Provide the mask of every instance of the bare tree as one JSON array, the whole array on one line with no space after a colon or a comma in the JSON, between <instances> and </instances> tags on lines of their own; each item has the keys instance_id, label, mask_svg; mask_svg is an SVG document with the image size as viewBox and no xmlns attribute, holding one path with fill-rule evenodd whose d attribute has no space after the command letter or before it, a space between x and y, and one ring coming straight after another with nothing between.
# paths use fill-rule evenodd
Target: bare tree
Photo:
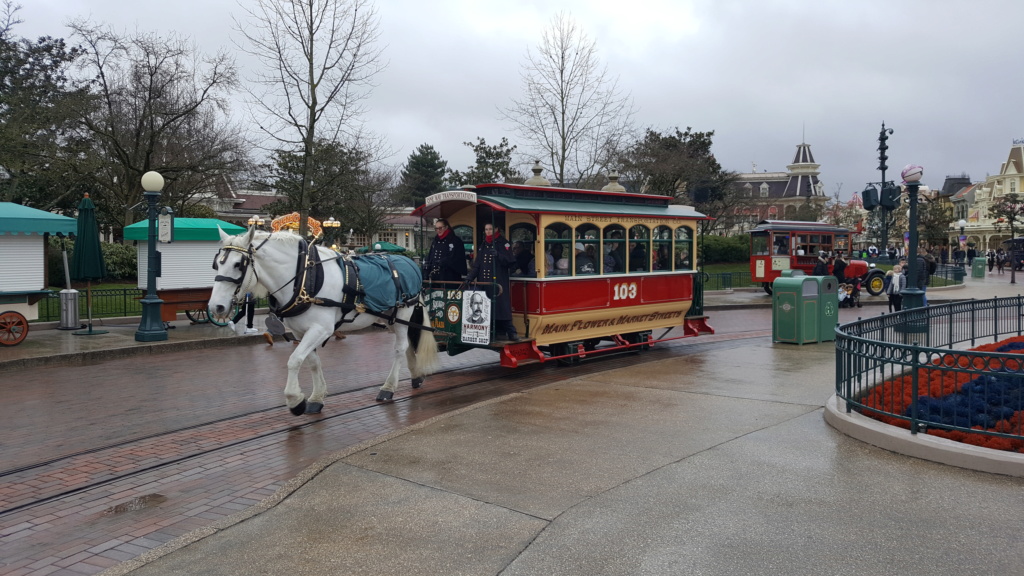
<instances>
[{"instance_id":1,"label":"bare tree","mask_svg":"<svg viewBox=\"0 0 1024 576\"><path fill-rule=\"evenodd\" d=\"M106 27L79 20L70 24L74 36L82 42L85 54L78 62L91 80L95 105L82 110L81 118L93 141L92 163L83 162L80 168L104 194L99 206L108 225L120 227L131 223L125 209L141 200L140 177L149 170L159 171L166 180L164 201L181 213L242 169L247 162L241 130L227 119L228 97L239 86L234 61L225 53L203 58L191 42L178 36L162 37L146 33L119 34Z\"/></svg>"},{"instance_id":2,"label":"bare tree","mask_svg":"<svg viewBox=\"0 0 1024 576\"><path fill-rule=\"evenodd\" d=\"M368 97L374 75L381 69L381 49L374 46L379 37L379 23L374 5L367 0L258 0L240 5L249 17L247 22L235 21L237 30L245 40L244 50L257 57L263 66L254 73L251 106L265 135L289 152L301 150L304 160L300 197L300 232L305 236L310 203L310 162L318 139L335 140L352 134L349 122L363 112L361 101Z\"/></svg>"},{"instance_id":3,"label":"bare tree","mask_svg":"<svg viewBox=\"0 0 1024 576\"><path fill-rule=\"evenodd\" d=\"M595 181L593 176L604 171L614 151L623 149L622 139L627 138L633 112L631 97L620 92L617 78L611 78L599 61L595 42L589 40L570 17L561 12L553 19L551 27L545 32L537 52L528 51L522 75L526 95L520 100L514 100L511 107L502 111L504 118L512 123L521 139L529 143L553 174L554 180L563 185L577 185L585 181Z\"/></svg>"}]
</instances>

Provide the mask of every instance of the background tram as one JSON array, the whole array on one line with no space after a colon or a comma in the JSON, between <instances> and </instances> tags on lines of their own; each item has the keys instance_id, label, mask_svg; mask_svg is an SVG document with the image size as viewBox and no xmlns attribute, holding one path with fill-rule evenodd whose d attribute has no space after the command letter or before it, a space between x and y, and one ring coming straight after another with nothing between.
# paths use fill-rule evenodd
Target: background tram
<instances>
[{"instance_id":1,"label":"background tram","mask_svg":"<svg viewBox=\"0 0 1024 576\"><path fill-rule=\"evenodd\" d=\"M524 340L517 342L496 341L492 325L490 342L481 345L463 337L463 293L449 286L425 284L433 327L440 344L452 355L480 346L500 351L502 365L513 367L524 361L557 360L571 364L588 355L616 350L645 349L655 342L714 333L702 311L700 273L694 266L697 253L697 221L707 218L688 206L672 205L668 196L507 184L484 184L431 195L414 213L428 219L446 218L458 236L479 247L485 224L492 223L511 242L532 254L533 274L514 275L510 280L511 302L515 327ZM584 261L583 255L598 264L592 273L577 268L577 260ZM683 333L667 337L673 328L680 328Z\"/></svg>"},{"instance_id":2,"label":"background tram","mask_svg":"<svg viewBox=\"0 0 1024 576\"><path fill-rule=\"evenodd\" d=\"M765 292L771 294L772 281L781 276L784 270L799 270L808 275L812 272L821 253L831 258L839 254L849 255L851 251L851 230L818 222L764 220L750 231L750 274L753 282L761 282ZM845 280L859 278L870 294L877 295L882 293L885 272L869 266L864 260L850 260L845 272ZM829 261L829 270L831 274L833 260Z\"/></svg>"}]
</instances>

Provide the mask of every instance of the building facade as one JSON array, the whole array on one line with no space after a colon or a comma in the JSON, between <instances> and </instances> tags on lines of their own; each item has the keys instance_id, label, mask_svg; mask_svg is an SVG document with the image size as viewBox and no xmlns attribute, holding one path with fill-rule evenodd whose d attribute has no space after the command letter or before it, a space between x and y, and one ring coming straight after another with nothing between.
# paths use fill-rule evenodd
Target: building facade
<instances>
[{"instance_id":1,"label":"building facade","mask_svg":"<svg viewBox=\"0 0 1024 576\"><path fill-rule=\"evenodd\" d=\"M756 172L756 165L750 173L738 173L735 184L742 204L736 207L733 215L735 223L731 232L744 233L762 220L818 220L828 200L824 193L824 184L819 180L820 165L816 163L809 144L802 143L797 146L793 159L784 172Z\"/></svg>"}]
</instances>

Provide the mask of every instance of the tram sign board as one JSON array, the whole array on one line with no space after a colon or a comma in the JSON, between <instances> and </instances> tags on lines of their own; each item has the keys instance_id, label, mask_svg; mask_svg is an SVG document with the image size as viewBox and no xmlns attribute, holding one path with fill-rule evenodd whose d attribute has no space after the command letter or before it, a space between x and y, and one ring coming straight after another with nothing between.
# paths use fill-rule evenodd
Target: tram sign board
<instances>
[{"instance_id":1,"label":"tram sign board","mask_svg":"<svg viewBox=\"0 0 1024 576\"><path fill-rule=\"evenodd\" d=\"M429 206L443 202L452 201L459 201L473 203L477 203L477 195L475 192L459 190L453 190L436 193L425 198L425 204Z\"/></svg>"}]
</instances>

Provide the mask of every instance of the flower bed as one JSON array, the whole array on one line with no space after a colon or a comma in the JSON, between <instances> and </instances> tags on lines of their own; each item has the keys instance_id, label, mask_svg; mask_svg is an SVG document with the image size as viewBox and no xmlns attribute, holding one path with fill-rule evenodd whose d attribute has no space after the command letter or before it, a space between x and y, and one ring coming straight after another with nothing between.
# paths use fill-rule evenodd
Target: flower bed
<instances>
[{"instance_id":1,"label":"flower bed","mask_svg":"<svg viewBox=\"0 0 1024 576\"><path fill-rule=\"evenodd\" d=\"M918 408L918 420L936 426L957 426L1022 436L1024 431L1024 361L998 358L969 358L952 352L936 360L932 364L943 368L918 368L919 395ZM909 418L912 399L912 375L909 371L903 375L886 381L870 390L863 400L865 406ZM943 430L927 426L927 433L952 440L993 449L1024 453L1024 439L1013 439L968 432ZM1024 337L1015 337L999 342L976 347L971 351L1016 354L1024 353ZM865 415L891 425L909 429L910 421L891 416L866 412ZM955 368L968 368L987 373L957 372Z\"/></svg>"}]
</instances>

